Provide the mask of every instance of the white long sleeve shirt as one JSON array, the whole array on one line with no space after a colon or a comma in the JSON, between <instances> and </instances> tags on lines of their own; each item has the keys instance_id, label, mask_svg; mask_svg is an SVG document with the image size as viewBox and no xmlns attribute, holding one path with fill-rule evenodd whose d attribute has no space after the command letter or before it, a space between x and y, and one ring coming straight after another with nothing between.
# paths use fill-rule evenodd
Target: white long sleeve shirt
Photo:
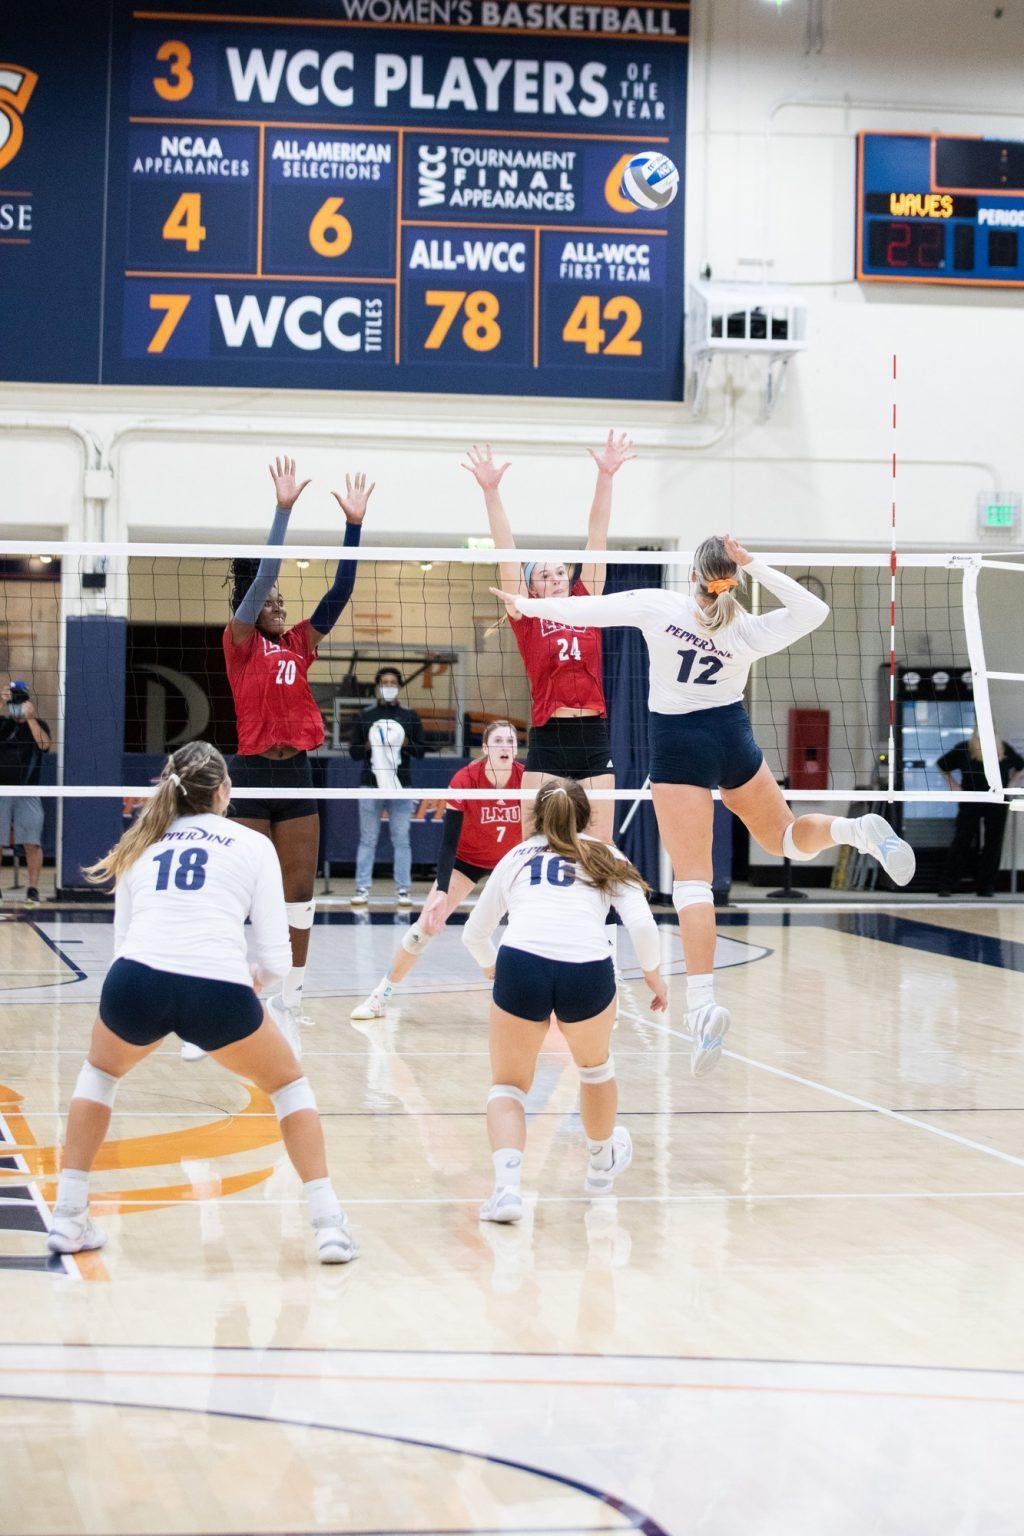
<instances>
[{"instance_id":1,"label":"white long sleeve shirt","mask_svg":"<svg viewBox=\"0 0 1024 1536\"><path fill-rule=\"evenodd\" d=\"M463 941L479 964L486 969L494 963L496 953L490 937L507 911L509 921L503 944L549 959L577 963L599 961L611 955L612 941L606 921L610 907L615 907L628 931L643 970L657 969L660 958L660 944L656 922L641 889L633 884L624 884L608 895L596 889L578 869L577 864L554 853L539 834L514 847L494 868L463 930Z\"/></svg>"},{"instance_id":2,"label":"white long sleeve shirt","mask_svg":"<svg viewBox=\"0 0 1024 1536\"><path fill-rule=\"evenodd\" d=\"M269 838L224 817L208 813L178 818L128 869L117 883L115 899L115 958L127 958L158 970L252 986L245 925L250 919L255 963L264 988L286 974L292 962L281 872L276 852Z\"/></svg>"},{"instance_id":3,"label":"white long sleeve shirt","mask_svg":"<svg viewBox=\"0 0 1024 1536\"><path fill-rule=\"evenodd\" d=\"M818 627L829 614L829 606L789 577L755 558L745 567L746 573L783 601L784 606L765 615L742 614L731 626L712 635L703 626L699 604L692 596L663 589L643 589L597 597L517 598L517 605L525 615L597 627L632 626L642 630L650 657L649 710L672 716L741 702L751 665L758 657L778 652Z\"/></svg>"}]
</instances>

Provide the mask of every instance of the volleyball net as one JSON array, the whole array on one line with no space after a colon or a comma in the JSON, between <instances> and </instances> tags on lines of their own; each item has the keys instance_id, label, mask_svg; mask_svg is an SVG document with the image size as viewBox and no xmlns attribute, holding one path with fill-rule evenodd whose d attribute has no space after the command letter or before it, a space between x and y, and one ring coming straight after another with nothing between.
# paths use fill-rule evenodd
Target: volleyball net
<instances>
[{"instance_id":1,"label":"volleyball net","mask_svg":"<svg viewBox=\"0 0 1024 1536\"><path fill-rule=\"evenodd\" d=\"M971 555L907 555L892 576L889 555L781 552L761 557L803 582L829 605L829 618L809 636L753 665L746 694L754 730L770 768L793 800L849 803L907 801L909 815L968 799L999 799L1022 791L1001 785L1000 739L1020 740L1024 706L1024 566ZM57 544L41 550L19 540L0 544L0 667L7 678L25 683L55 742L39 786L4 785L3 794L37 794L59 803L105 799L132 804L147 793L171 749L201 737L229 754L237 748L236 721L221 642L229 611L231 557L277 555L288 626L310 616L335 575L338 546L270 547ZM315 755L315 797L325 805L370 798L411 799L433 817L451 773L479 751L489 721L511 720L525 752L531 704L525 671L502 605L491 593L502 559L580 562L581 551L375 547L345 552L358 563L353 598L321 647L308 679L324 724L324 747ZM639 630L604 630L604 677L616 767L616 789L594 793L628 804L649 798L645 730L648 660ZM349 739L362 711L374 704L376 675L385 666L401 676L400 702L422 720L426 754L411 763L412 787L394 790L362 785L363 763L352 761ZM608 591L657 586L689 590L689 551L609 551L601 567ZM952 789L937 763L951 747L973 738L985 783L979 790ZM753 612L769 612L778 600L754 581L742 599ZM308 797L306 789L239 789L236 799ZM571 661L573 634L566 629L560 638Z\"/></svg>"}]
</instances>

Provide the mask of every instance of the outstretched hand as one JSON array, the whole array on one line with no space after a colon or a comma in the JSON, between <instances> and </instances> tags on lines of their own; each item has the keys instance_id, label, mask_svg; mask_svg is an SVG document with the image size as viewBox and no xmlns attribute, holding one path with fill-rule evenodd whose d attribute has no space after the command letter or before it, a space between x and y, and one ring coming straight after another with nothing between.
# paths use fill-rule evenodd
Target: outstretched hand
<instances>
[{"instance_id":1,"label":"outstretched hand","mask_svg":"<svg viewBox=\"0 0 1024 1536\"><path fill-rule=\"evenodd\" d=\"M733 535L727 533L722 536L727 556L738 566L748 565L755 557L741 545Z\"/></svg>"},{"instance_id":2,"label":"outstretched hand","mask_svg":"<svg viewBox=\"0 0 1024 1536\"><path fill-rule=\"evenodd\" d=\"M510 465L509 461L499 465L494 460L491 444L486 444L482 449L475 444L470 447L467 454L468 462L462 462L460 466L473 475L481 489L486 492L497 488Z\"/></svg>"},{"instance_id":3,"label":"outstretched hand","mask_svg":"<svg viewBox=\"0 0 1024 1536\"><path fill-rule=\"evenodd\" d=\"M357 472L353 478L346 474L345 481L346 488L344 497L337 491L331 493L345 514L347 522L360 525L365 517L370 496L375 488L375 481L367 487L365 473Z\"/></svg>"},{"instance_id":4,"label":"outstretched hand","mask_svg":"<svg viewBox=\"0 0 1024 1536\"><path fill-rule=\"evenodd\" d=\"M599 473L614 476L623 464L637 457L628 434L622 433L618 439L610 429L605 444L598 450L591 449L587 450L597 466Z\"/></svg>"},{"instance_id":5,"label":"outstretched hand","mask_svg":"<svg viewBox=\"0 0 1024 1536\"><path fill-rule=\"evenodd\" d=\"M666 980L659 970L644 972L644 979L652 994L650 1006L652 1012L663 1012L668 1010L668 985Z\"/></svg>"},{"instance_id":6,"label":"outstretched hand","mask_svg":"<svg viewBox=\"0 0 1024 1536\"><path fill-rule=\"evenodd\" d=\"M296 482L296 465L294 459L284 457L276 459L273 465L269 466L269 472L274 483L278 506L284 510L290 511L306 486L311 482L308 478L300 483Z\"/></svg>"},{"instance_id":7,"label":"outstretched hand","mask_svg":"<svg viewBox=\"0 0 1024 1536\"><path fill-rule=\"evenodd\" d=\"M491 587L490 592L504 602L509 617L517 619L522 617L522 612L519 606L519 595L509 593L497 588Z\"/></svg>"}]
</instances>

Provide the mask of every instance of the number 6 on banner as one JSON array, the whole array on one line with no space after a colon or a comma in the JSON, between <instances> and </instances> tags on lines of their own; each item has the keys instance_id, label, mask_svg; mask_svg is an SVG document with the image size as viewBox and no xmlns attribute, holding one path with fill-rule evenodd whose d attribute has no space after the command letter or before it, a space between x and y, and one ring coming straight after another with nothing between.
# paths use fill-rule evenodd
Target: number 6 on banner
<instances>
[{"instance_id":1,"label":"number 6 on banner","mask_svg":"<svg viewBox=\"0 0 1024 1536\"><path fill-rule=\"evenodd\" d=\"M154 294L149 295L149 309L154 310L165 310L164 316L146 349L150 354L158 354L163 352L190 302L191 294Z\"/></svg>"},{"instance_id":2,"label":"number 6 on banner","mask_svg":"<svg viewBox=\"0 0 1024 1536\"><path fill-rule=\"evenodd\" d=\"M341 197L330 197L323 203L312 220L309 230L309 241L312 248L317 254L328 258L342 256L351 246L353 235L352 227L349 220L338 211L345 200Z\"/></svg>"}]
</instances>

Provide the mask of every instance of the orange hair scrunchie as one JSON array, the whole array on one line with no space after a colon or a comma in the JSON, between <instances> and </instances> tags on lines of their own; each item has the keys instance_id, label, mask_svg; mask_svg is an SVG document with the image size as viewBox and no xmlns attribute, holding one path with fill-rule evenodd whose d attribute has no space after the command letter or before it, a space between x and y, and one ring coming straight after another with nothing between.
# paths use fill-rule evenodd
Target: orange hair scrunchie
<instances>
[{"instance_id":1,"label":"orange hair scrunchie","mask_svg":"<svg viewBox=\"0 0 1024 1536\"><path fill-rule=\"evenodd\" d=\"M738 581L734 578L723 578L706 582L705 589L709 594L718 595L738 586Z\"/></svg>"}]
</instances>

